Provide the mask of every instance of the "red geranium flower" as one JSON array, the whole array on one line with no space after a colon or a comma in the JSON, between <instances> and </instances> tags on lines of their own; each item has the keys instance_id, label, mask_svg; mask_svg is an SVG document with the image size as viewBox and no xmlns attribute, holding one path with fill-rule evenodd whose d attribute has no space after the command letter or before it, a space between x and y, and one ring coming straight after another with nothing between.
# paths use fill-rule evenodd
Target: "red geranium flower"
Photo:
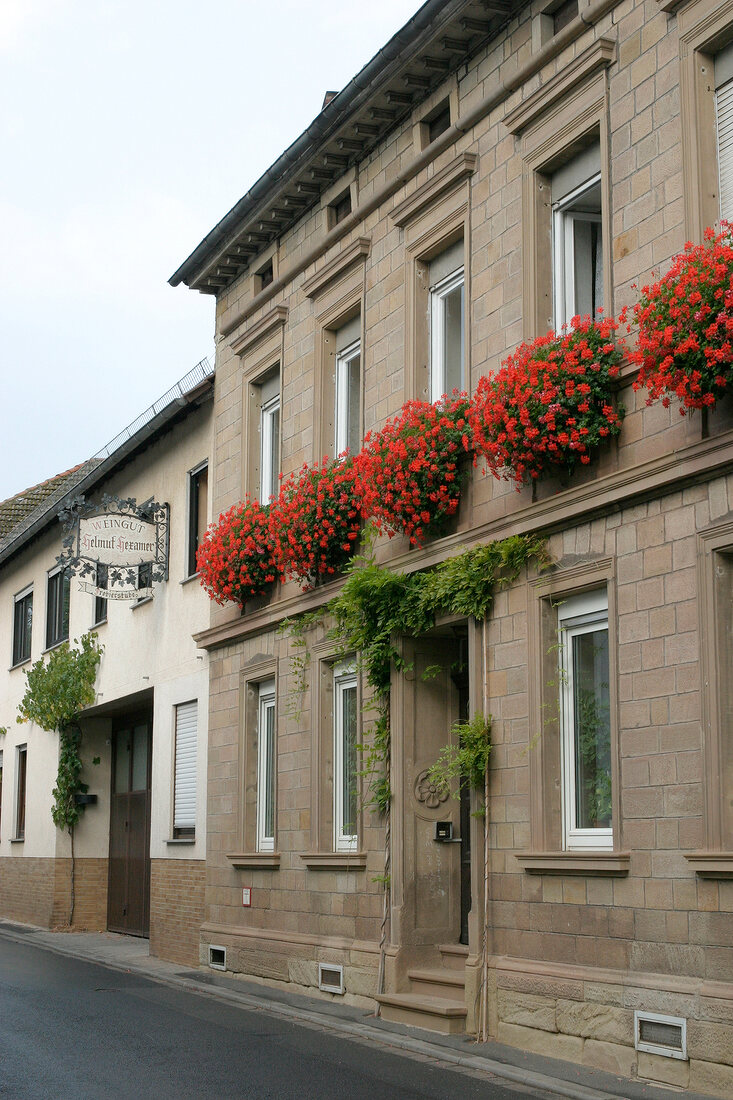
<instances>
[{"instance_id":1,"label":"red geranium flower","mask_svg":"<svg viewBox=\"0 0 733 1100\"><path fill-rule=\"evenodd\" d=\"M665 407L669 406L671 396L676 396L682 404L680 412L714 406L717 400L730 388L733 377L733 228L724 221L719 234L708 228L702 245L686 244L683 252L674 257L669 271L653 285L643 287L641 298L634 311L639 330L637 359L641 366L635 389L645 385L649 391L648 403L660 396Z\"/></svg>"},{"instance_id":2,"label":"red geranium flower","mask_svg":"<svg viewBox=\"0 0 733 1100\"><path fill-rule=\"evenodd\" d=\"M361 526L361 510L357 492L355 462L348 456L338 461L325 459L312 466L304 465L299 473L290 475L282 484L279 496L271 505L270 520L278 566L284 575L300 580L307 590L317 578L332 576L342 570L354 553Z\"/></svg>"},{"instance_id":3,"label":"red geranium flower","mask_svg":"<svg viewBox=\"0 0 733 1100\"><path fill-rule=\"evenodd\" d=\"M388 422L381 431L368 434L357 462L364 514L373 520L377 529L392 537L400 532L406 534L413 545L420 545L426 537L441 534L447 520L458 508L462 486L467 474L464 464L459 464L463 451L469 449L468 398L464 393L450 398L445 397L435 404L408 401L397 416Z\"/></svg>"},{"instance_id":4,"label":"red geranium flower","mask_svg":"<svg viewBox=\"0 0 733 1100\"><path fill-rule=\"evenodd\" d=\"M221 515L218 521L208 528L202 539L197 552L197 567L201 575L201 583L212 599L221 604L231 601L243 606L248 599L268 593L280 575L274 556L274 543L270 527L269 509L248 497Z\"/></svg>"},{"instance_id":5,"label":"red geranium flower","mask_svg":"<svg viewBox=\"0 0 733 1100\"><path fill-rule=\"evenodd\" d=\"M613 405L613 390L625 349L622 341L615 341L617 330L626 323L625 311L618 320L575 317L559 335L552 331L530 343L523 344L501 366L496 374L481 378L469 414L475 450L484 456L492 473L520 484L538 479L550 469L560 467L571 473L577 462L590 463L590 449L620 431L624 410Z\"/></svg>"}]
</instances>

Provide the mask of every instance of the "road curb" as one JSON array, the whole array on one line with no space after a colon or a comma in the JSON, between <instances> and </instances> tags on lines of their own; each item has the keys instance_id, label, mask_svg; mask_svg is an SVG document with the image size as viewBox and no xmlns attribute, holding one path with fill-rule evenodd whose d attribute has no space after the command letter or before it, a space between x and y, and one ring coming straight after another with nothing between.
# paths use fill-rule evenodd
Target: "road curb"
<instances>
[{"instance_id":1,"label":"road curb","mask_svg":"<svg viewBox=\"0 0 733 1100\"><path fill-rule=\"evenodd\" d=\"M0 937L17 943L34 946L55 954L97 964L111 970L138 976L162 985L222 1001L234 1007L269 1014L314 1028L332 1031L359 1041L397 1050L493 1077L571 1100L631 1100L632 1093L652 1098L669 1095L650 1082L634 1081L630 1092L621 1078L617 1087L599 1089L530 1069L501 1062L486 1056L458 1050L440 1043L394 1031L385 1024L380 1026L341 1018L303 1006L284 1003L280 1000L222 986L210 981L208 972L191 971L190 976L177 973L169 974L147 966L111 959L92 950L81 952L61 943L49 943L47 938L51 933L35 928L20 932L0 924ZM697 1094L685 1093L689 1100L710 1100Z\"/></svg>"}]
</instances>

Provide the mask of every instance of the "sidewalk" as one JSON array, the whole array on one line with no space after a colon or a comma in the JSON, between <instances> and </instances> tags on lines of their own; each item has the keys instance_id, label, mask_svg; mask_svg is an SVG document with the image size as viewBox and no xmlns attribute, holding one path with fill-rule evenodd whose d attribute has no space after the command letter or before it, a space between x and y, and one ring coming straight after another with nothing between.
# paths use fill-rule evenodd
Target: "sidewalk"
<instances>
[{"instance_id":1,"label":"sidewalk","mask_svg":"<svg viewBox=\"0 0 733 1100\"><path fill-rule=\"evenodd\" d=\"M266 1012L308 1026L332 1030L357 1041L380 1044L392 1049L489 1074L570 1100L665 1100L678 1090L629 1080L602 1071L543 1057L494 1042L479 1044L464 1036L443 1036L384 1021L369 1014L361 1008L289 992L207 970L187 968L150 956L148 940L111 933L74 933L52 932L0 919L1 937L141 976L252 1011ZM683 1092L687 1100L710 1100L697 1093Z\"/></svg>"}]
</instances>

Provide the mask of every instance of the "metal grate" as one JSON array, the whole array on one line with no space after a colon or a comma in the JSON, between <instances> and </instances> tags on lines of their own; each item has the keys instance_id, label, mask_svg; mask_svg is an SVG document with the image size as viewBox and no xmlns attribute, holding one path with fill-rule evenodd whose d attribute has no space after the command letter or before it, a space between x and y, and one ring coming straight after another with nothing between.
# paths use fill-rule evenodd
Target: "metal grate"
<instances>
[{"instance_id":1,"label":"metal grate","mask_svg":"<svg viewBox=\"0 0 733 1100\"><path fill-rule=\"evenodd\" d=\"M687 1060L686 1037L686 1019L648 1012L635 1011L635 1048L640 1051L683 1060Z\"/></svg>"},{"instance_id":2,"label":"metal grate","mask_svg":"<svg viewBox=\"0 0 733 1100\"><path fill-rule=\"evenodd\" d=\"M319 989L327 992L344 995L343 966L330 964L319 964Z\"/></svg>"},{"instance_id":3,"label":"metal grate","mask_svg":"<svg viewBox=\"0 0 733 1100\"><path fill-rule=\"evenodd\" d=\"M208 951L209 957L209 966L214 969L226 971L226 947L213 945L209 945Z\"/></svg>"}]
</instances>

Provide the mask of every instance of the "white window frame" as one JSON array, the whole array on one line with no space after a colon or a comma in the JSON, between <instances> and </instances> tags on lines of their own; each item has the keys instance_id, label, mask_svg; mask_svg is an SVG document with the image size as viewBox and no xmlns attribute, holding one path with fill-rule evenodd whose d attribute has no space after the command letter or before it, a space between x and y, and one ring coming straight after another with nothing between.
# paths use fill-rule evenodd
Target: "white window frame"
<instances>
[{"instance_id":1,"label":"white window frame","mask_svg":"<svg viewBox=\"0 0 733 1100\"><path fill-rule=\"evenodd\" d=\"M343 785L344 743L343 701L345 691L353 689L357 692L357 715L358 713L358 683L355 663L345 662L334 666L333 672L334 684L334 751L333 780L334 802L334 851L339 852L352 852L358 849L358 833L347 834L342 831L342 825L346 793Z\"/></svg>"},{"instance_id":2,"label":"white window frame","mask_svg":"<svg viewBox=\"0 0 733 1100\"><path fill-rule=\"evenodd\" d=\"M444 300L451 293L460 287L464 288L465 296L465 267L460 267L429 288L430 303L429 307L430 321L430 401L437 402L446 392L445 364L443 355L445 326ZM465 317L462 311L461 322L461 376L459 390L464 390L466 386L465 333Z\"/></svg>"},{"instance_id":3,"label":"white window frame","mask_svg":"<svg viewBox=\"0 0 733 1100\"><path fill-rule=\"evenodd\" d=\"M260 499L263 504L267 504L272 496L277 496L277 477L279 470L274 469L273 456L274 425L276 416L280 410L280 395L278 394L262 404L260 411L260 431L261 435L260 452Z\"/></svg>"},{"instance_id":4,"label":"white window frame","mask_svg":"<svg viewBox=\"0 0 733 1100\"><path fill-rule=\"evenodd\" d=\"M257 757L257 852L275 852L276 789L276 763L277 759L276 738L276 696L275 679L260 682L258 690ZM269 836L266 825L267 812L266 793L269 786L267 779L271 780L273 827ZM273 717L273 734L271 754L268 759L266 739L267 721L270 711Z\"/></svg>"},{"instance_id":5,"label":"white window frame","mask_svg":"<svg viewBox=\"0 0 733 1100\"><path fill-rule=\"evenodd\" d=\"M191 829L190 838L195 838L197 790L198 724L198 700L191 700L174 705L173 809L172 837L185 836ZM188 811L184 810L182 803L190 803L192 808ZM193 708L193 723L191 728L191 708Z\"/></svg>"},{"instance_id":6,"label":"white window frame","mask_svg":"<svg viewBox=\"0 0 733 1100\"><path fill-rule=\"evenodd\" d=\"M558 329L568 323L575 314L576 289L575 280L575 245L574 224L578 221L603 225L602 213L596 214L591 212L573 211L567 209L586 193L601 183L602 175L599 171L553 204L553 270L554 314L555 328ZM603 265L602 246L598 262Z\"/></svg>"},{"instance_id":7,"label":"white window frame","mask_svg":"<svg viewBox=\"0 0 733 1100\"><path fill-rule=\"evenodd\" d=\"M573 695L572 638L604 627L609 630L608 602L607 591L601 590L572 597L558 606L558 627L560 671L561 768L563 813L563 848L569 851L613 850L613 827L578 828L576 824L576 788L575 731Z\"/></svg>"},{"instance_id":8,"label":"white window frame","mask_svg":"<svg viewBox=\"0 0 733 1100\"><path fill-rule=\"evenodd\" d=\"M335 403L335 453L337 457L343 454L348 448L350 391L349 380L349 368L354 359L361 356L361 339L359 338L344 348L336 354L335 377L336 398Z\"/></svg>"}]
</instances>

